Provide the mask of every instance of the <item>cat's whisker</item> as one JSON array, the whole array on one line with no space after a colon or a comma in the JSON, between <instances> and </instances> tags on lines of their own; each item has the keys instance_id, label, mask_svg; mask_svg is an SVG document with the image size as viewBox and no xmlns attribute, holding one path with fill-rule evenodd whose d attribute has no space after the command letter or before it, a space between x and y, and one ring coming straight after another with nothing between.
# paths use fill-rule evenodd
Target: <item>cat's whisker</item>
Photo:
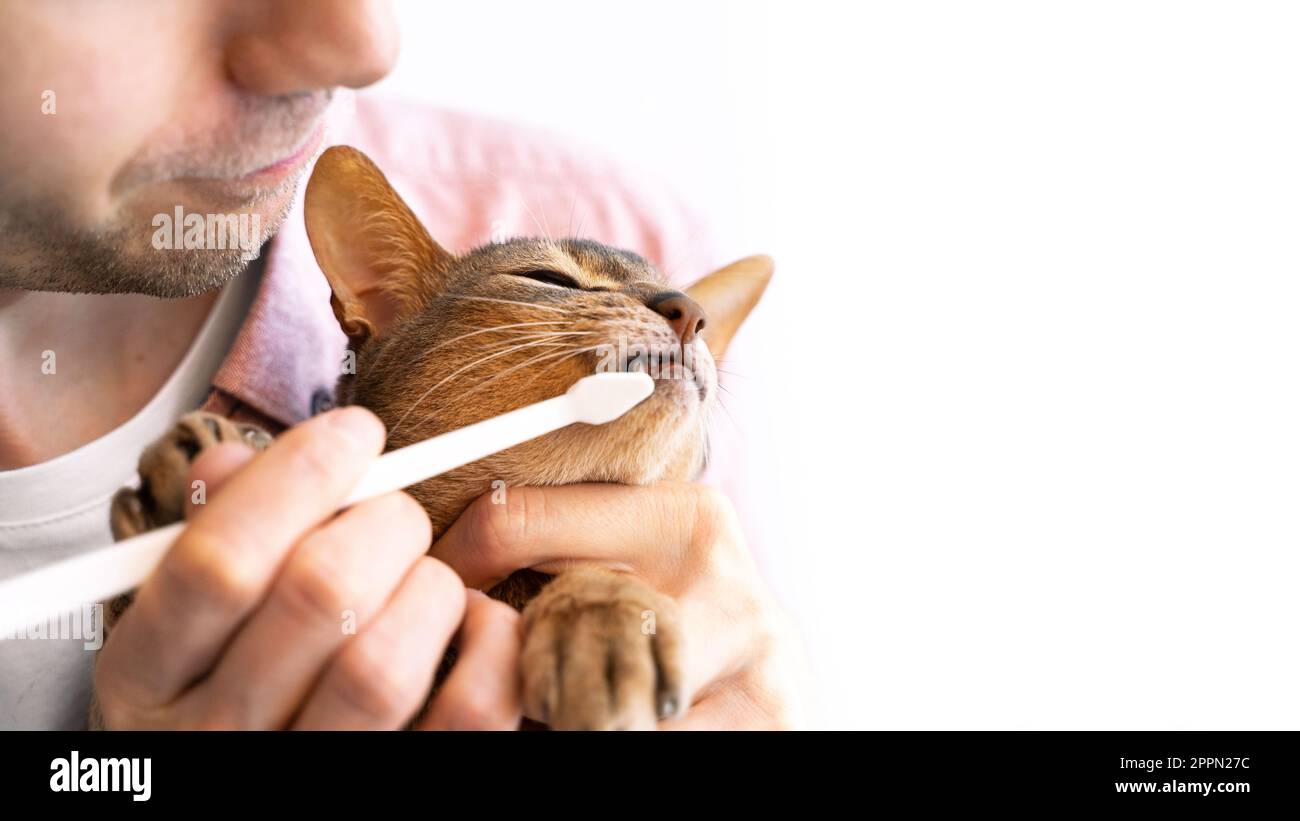
<instances>
[{"instance_id":1,"label":"cat's whisker","mask_svg":"<svg viewBox=\"0 0 1300 821\"><path fill-rule=\"evenodd\" d=\"M542 231L547 241L551 240L549 232L545 229L528 203L526 198L521 197L520 201L528 212L538 230ZM499 183L502 182L501 177L490 169L484 169L485 173Z\"/></svg>"},{"instance_id":2,"label":"cat's whisker","mask_svg":"<svg viewBox=\"0 0 1300 821\"><path fill-rule=\"evenodd\" d=\"M749 378L747 374L744 374L738 371L734 371L729 368L734 359L715 358L714 362L715 370L720 374L725 374L739 378L745 379Z\"/></svg>"},{"instance_id":3,"label":"cat's whisker","mask_svg":"<svg viewBox=\"0 0 1300 821\"><path fill-rule=\"evenodd\" d=\"M578 192L575 186L568 222L566 226L566 236L572 236L572 231L573 219L576 211L576 207L578 196Z\"/></svg>"},{"instance_id":4,"label":"cat's whisker","mask_svg":"<svg viewBox=\"0 0 1300 821\"><path fill-rule=\"evenodd\" d=\"M586 333L582 331L513 331L500 338L483 342L484 345L490 346L502 343L509 344L525 340L570 336Z\"/></svg>"},{"instance_id":5,"label":"cat's whisker","mask_svg":"<svg viewBox=\"0 0 1300 821\"><path fill-rule=\"evenodd\" d=\"M544 236L549 241L554 242L549 227L549 221L547 218L547 212L545 207L541 205ZM539 190L542 184L539 175L538 169L534 166L533 171L534 183ZM527 200L522 200L527 208Z\"/></svg>"},{"instance_id":6,"label":"cat's whisker","mask_svg":"<svg viewBox=\"0 0 1300 821\"><path fill-rule=\"evenodd\" d=\"M415 409L435 390L457 376L472 368L497 357L507 355L514 351L541 344L564 344L560 343L529 342L517 345L513 345L504 350L496 351L478 359L460 368L428 388L418 397L407 412L402 415L392 427L389 432L390 437L395 433Z\"/></svg>"},{"instance_id":7,"label":"cat's whisker","mask_svg":"<svg viewBox=\"0 0 1300 821\"><path fill-rule=\"evenodd\" d=\"M544 361L560 357L560 361L566 358L601 349L601 344L588 347L539 355L527 361L492 376L460 395L457 399L463 399L467 396L480 390L489 384L510 374L522 368L539 364ZM559 363L554 361L552 365Z\"/></svg>"},{"instance_id":8,"label":"cat's whisker","mask_svg":"<svg viewBox=\"0 0 1300 821\"><path fill-rule=\"evenodd\" d=\"M496 378L505 373L509 373L524 367L526 367L549 355L547 354L542 354L534 358L523 363L513 366L501 374L494 375L490 378ZM577 350L574 346L582 344L580 340L569 340L564 342L557 342L557 345L565 345L570 351ZM593 346L590 348L581 348L582 351L598 348L601 346ZM588 336L596 335L593 332L583 332L583 335Z\"/></svg>"},{"instance_id":9,"label":"cat's whisker","mask_svg":"<svg viewBox=\"0 0 1300 821\"><path fill-rule=\"evenodd\" d=\"M734 394L724 385L717 381L716 387L719 392L715 396L716 405L721 409L731 425L738 431L743 430L733 414L727 406L724 400L723 394L734 397Z\"/></svg>"},{"instance_id":10,"label":"cat's whisker","mask_svg":"<svg viewBox=\"0 0 1300 821\"><path fill-rule=\"evenodd\" d=\"M489 352L500 350L522 342L547 341L559 341L556 337L564 337L585 335L590 332L573 331L571 332L537 333L513 338L501 345L487 348L486 351Z\"/></svg>"},{"instance_id":11,"label":"cat's whisker","mask_svg":"<svg viewBox=\"0 0 1300 821\"><path fill-rule=\"evenodd\" d=\"M541 232L547 241L552 241L549 232L543 226L532 209L528 204L526 200L520 200L529 214L538 230Z\"/></svg>"},{"instance_id":12,"label":"cat's whisker","mask_svg":"<svg viewBox=\"0 0 1300 821\"><path fill-rule=\"evenodd\" d=\"M476 328L469 332L441 342L424 351L420 358L421 361L427 359L430 354L445 346L482 333L499 332L529 326L552 325L568 324L560 320L549 320L547 321L523 322L488 328ZM516 331L516 333L527 333L522 331Z\"/></svg>"},{"instance_id":13,"label":"cat's whisker","mask_svg":"<svg viewBox=\"0 0 1300 821\"><path fill-rule=\"evenodd\" d=\"M499 352L490 356L481 358L475 362L460 369L455 373L440 381L438 385L443 384L468 369L492 359L512 353L526 347L563 347L567 343L555 342L537 342L514 347L508 350ZM404 420L419 405L419 399L403 417ZM473 388L470 391L463 393L456 398L458 402L466 395L473 392ZM530 363L526 361L525 365Z\"/></svg>"},{"instance_id":14,"label":"cat's whisker","mask_svg":"<svg viewBox=\"0 0 1300 821\"><path fill-rule=\"evenodd\" d=\"M547 325L558 325L569 324L562 320L538 320L540 321L523 322L485 328L474 326L475 331L494 331L512 329L519 327L523 327ZM459 339L464 337L456 337Z\"/></svg>"},{"instance_id":15,"label":"cat's whisker","mask_svg":"<svg viewBox=\"0 0 1300 821\"><path fill-rule=\"evenodd\" d=\"M549 228L549 221L547 218L546 208L542 207L542 216L546 238L551 241L554 241Z\"/></svg>"},{"instance_id":16,"label":"cat's whisker","mask_svg":"<svg viewBox=\"0 0 1300 821\"><path fill-rule=\"evenodd\" d=\"M494 379L500 376L529 366L544 358L551 356L554 352L543 352L524 362L512 366L505 371L497 374L490 375L489 379ZM557 342L557 345L562 345L566 349L560 353L580 350L588 350L584 347L580 348L583 344L583 340L579 339L575 340L565 340ZM590 336L594 336L596 332L587 332L583 335Z\"/></svg>"},{"instance_id":17,"label":"cat's whisker","mask_svg":"<svg viewBox=\"0 0 1300 821\"><path fill-rule=\"evenodd\" d=\"M488 353L499 353L506 355L525 348L538 347L556 347L575 344L579 340L564 340L542 337L544 338L513 340L505 345L492 348L484 349ZM515 344L522 342L527 344Z\"/></svg>"},{"instance_id":18,"label":"cat's whisker","mask_svg":"<svg viewBox=\"0 0 1300 821\"><path fill-rule=\"evenodd\" d=\"M735 429L739 431L741 428L739 424L730 410L725 404L721 395L718 395L715 399L719 409L720 407L728 420Z\"/></svg>"}]
</instances>

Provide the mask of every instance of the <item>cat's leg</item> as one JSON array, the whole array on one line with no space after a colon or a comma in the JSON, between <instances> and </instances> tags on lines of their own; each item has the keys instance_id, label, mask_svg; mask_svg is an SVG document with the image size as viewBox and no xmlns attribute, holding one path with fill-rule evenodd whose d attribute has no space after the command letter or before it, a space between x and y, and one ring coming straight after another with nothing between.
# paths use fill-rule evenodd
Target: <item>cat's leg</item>
<instances>
[{"instance_id":1,"label":"cat's leg","mask_svg":"<svg viewBox=\"0 0 1300 821\"><path fill-rule=\"evenodd\" d=\"M654 729L656 720L677 715L684 707L683 642L675 602L634 576L602 568L584 567L558 574L524 610L520 625L523 632L522 666L525 710L555 729Z\"/></svg>"},{"instance_id":2,"label":"cat's leg","mask_svg":"<svg viewBox=\"0 0 1300 821\"><path fill-rule=\"evenodd\" d=\"M182 520L188 498L194 491L187 482L191 462L207 447L226 441L241 441L260 451L270 444L272 436L256 426L234 422L216 414L196 410L182 417L173 428L145 449L138 462L139 488L122 488L114 495L110 509L110 525L115 540L122 540ZM103 639L107 640L108 633L132 602L133 593L127 593L103 604ZM92 694L89 722L92 729L102 727L102 717Z\"/></svg>"}]
</instances>

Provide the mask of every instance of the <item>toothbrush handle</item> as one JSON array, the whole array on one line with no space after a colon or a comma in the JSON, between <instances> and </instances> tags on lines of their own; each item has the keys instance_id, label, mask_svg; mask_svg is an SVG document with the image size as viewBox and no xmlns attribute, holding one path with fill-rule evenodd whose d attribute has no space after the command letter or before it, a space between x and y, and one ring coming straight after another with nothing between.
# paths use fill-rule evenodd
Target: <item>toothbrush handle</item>
<instances>
[{"instance_id":1,"label":"toothbrush handle","mask_svg":"<svg viewBox=\"0 0 1300 821\"><path fill-rule=\"evenodd\" d=\"M386 453L370 468L344 503L344 507L412 485L573 423L577 420L572 401L568 395L561 395Z\"/></svg>"},{"instance_id":2,"label":"toothbrush handle","mask_svg":"<svg viewBox=\"0 0 1300 821\"><path fill-rule=\"evenodd\" d=\"M177 522L90 553L49 565L13 580L0 583L0 629L15 630L47 616L51 617L88 604L105 601L140 585L155 567L183 530L185 522ZM68 571L75 562L75 572Z\"/></svg>"},{"instance_id":3,"label":"toothbrush handle","mask_svg":"<svg viewBox=\"0 0 1300 821\"><path fill-rule=\"evenodd\" d=\"M12 580L0 582L0 629L17 629L44 616L53 616L90 603L104 601L139 586L178 538L185 525L182 521L117 543L108 547L59 562ZM343 507L411 485L576 422L577 410L573 399L567 393L388 453L376 460L344 503Z\"/></svg>"}]
</instances>

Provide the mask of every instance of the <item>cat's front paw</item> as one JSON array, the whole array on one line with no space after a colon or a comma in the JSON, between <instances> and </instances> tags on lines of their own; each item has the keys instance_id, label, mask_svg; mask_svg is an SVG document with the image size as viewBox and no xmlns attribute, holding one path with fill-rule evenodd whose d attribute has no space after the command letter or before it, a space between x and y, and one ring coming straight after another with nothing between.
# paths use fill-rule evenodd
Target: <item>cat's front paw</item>
<instances>
[{"instance_id":1,"label":"cat's front paw","mask_svg":"<svg viewBox=\"0 0 1300 821\"><path fill-rule=\"evenodd\" d=\"M559 574L526 608L522 617L523 643L522 662L525 713L557 730L654 729L656 720L677 715L684 707L682 637L674 602L635 577L598 568L582 568Z\"/></svg>"},{"instance_id":2,"label":"cat's front paw","mask_svg":"<svg viewBox=\"0 0 1300 821\"><path fill-rule=\"evenodd\" d=\"M271 436L256 426L235 422L213 413L196 411L184 416L165 434L148 447L140 457L138 468L140 483L139 488L124 488L115 495L111 504L110 521L114 538L120 540L181 520L184 516L186 501L192 492L187 482L191 461L208 446L227 441L240 441L261 451L271 442Z\"/></svg>"}]
</instances>

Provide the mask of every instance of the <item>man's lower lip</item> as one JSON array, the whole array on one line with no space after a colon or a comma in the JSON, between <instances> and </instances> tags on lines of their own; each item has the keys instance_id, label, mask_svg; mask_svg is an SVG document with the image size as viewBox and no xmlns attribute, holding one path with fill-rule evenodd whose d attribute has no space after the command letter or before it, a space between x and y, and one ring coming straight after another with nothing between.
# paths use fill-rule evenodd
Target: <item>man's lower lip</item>
<instances>
[{"instance_id":1,"label":"man's lower lip","mask_svg":"<svg viewBox=\"0 0 1300 821\"><path fill-rule=\"evenodd\" d=\"M258 202L267 202L291 195L295 187L292 174L249 176L227 179L191 180L185 189L185 196L193 198L195 202L203 202L210 208L240 210Z\"/></svg>"},{"instance_id":2,"label":"man's lower lip","mask_svg":"<svg viewBox=\"0 0 1300 821\"><path fill-rule=\"evenodd\" d=\"M253 181L285 176L295 169L314 152L321 142L324 134L324 123L323 118L313 132L294 153L272 164L257 170L237 179L241 181Z\"/></svg>"}]
</instances>

